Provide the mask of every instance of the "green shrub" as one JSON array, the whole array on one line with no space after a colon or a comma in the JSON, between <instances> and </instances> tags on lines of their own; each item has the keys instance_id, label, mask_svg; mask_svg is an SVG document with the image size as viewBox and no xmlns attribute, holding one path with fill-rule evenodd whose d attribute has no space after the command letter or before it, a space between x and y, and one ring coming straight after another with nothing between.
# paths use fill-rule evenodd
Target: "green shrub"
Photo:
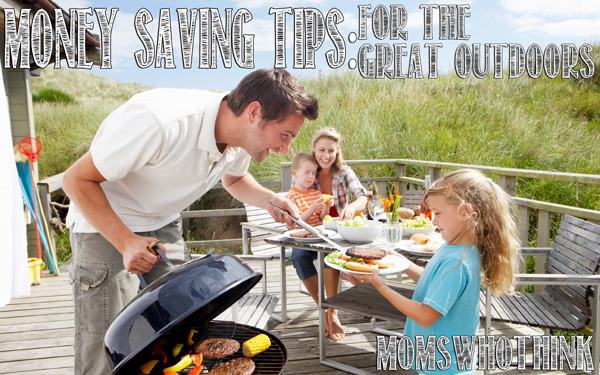
<instances>
[{"instance_id":1,"label":"green shrub","mask_svg":"<svg viewBox=\"0 0 600 375\"><path fill-rule=\"evenodd\" d=\"M43 88L37 92L32 95L33 102L67 103L74 103L75 99L70 95L60 90L51 88Z\"/></svg>"}]
</instances>

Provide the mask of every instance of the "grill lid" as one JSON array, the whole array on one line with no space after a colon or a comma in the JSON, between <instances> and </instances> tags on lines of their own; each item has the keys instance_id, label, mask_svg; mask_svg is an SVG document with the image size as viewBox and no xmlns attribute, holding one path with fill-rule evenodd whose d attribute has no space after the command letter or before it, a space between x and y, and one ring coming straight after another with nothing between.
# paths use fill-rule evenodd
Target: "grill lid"
<instances>
[{"instance_id":1,"label":"grill lid","mask_svg":"<svg viewBox=\"0 0 600 375\"><path fill-rule=\"evenodd\" d=\"M105 336L105 348L114 374L121 374L126 364L157 339L172 330L184 327L197 326L213 319L229 307L254 287L262 277L262 274L255 272L244 262L237 257L226 255L208 255L184 264L154 281L139 294L122 310L109 327Z\"/></svg>"}]
</instances>

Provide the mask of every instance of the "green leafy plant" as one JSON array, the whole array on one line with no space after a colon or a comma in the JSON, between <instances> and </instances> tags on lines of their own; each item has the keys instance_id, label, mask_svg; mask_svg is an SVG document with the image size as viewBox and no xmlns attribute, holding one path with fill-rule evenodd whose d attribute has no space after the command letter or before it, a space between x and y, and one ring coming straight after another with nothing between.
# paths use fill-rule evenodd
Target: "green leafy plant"
<instances>
[{"instance_id":1,"label":"green leafy plant","mask_svg":"<svg viewBox=\"0 0 600 375\"><path fill-rule=\"evenodd\" d=\"M32 95L33 102L40 102L63 103L75 103L75 99L69 94L57 89L49 88L43 88L37 92Z\"/></svg>"}]
</instances>

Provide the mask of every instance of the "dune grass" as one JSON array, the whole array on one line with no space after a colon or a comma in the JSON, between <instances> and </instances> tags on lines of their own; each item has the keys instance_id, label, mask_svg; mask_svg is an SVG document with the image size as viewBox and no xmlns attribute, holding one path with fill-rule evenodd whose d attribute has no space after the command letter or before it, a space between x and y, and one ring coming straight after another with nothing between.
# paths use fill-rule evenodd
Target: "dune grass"
<instances>
[{"instance_id":1,"label":"dune grass","mask_svg":"<svg viewBox=\"0 0 600 375\"><path fill-rule=\"evenodd\" d=\"M575 80L549 79L484 80L470 79L462 80L449 74L436 80L375 81L362 79L354 73L327 75L318 80L304 81L305 86L318 97L320 106L319 120L306 122L289 155L272 155L260 164L253 164L251 170L259 180L280 180L280 161L289 161L295 152L310 149L310 137L319 127L330 126L337 128L343 136L343 151L346 159L371 159L404 158L531 169L600 174L600 86L596 78L586 82ZM37 131L44 143L40 166L41 175L47 176L62 172L78 157L86 151L99 124L116 107L144 87L140 85L113 82L86 72L72 71L54 71L49 69L33 81L34 93L42 89L58 88L77 99L73 104L36 102L34 106ZM518 179L519 196L600 210L599 188L576 184ZM361 168L361 173L372 175L393 175L392 166ZM426 170L415 168L408 171L421 177Z\"/></svg>"},{"instance_id":2,"label":"dune grass","mask_svg":"<svg viewBox=\"0 0 600 375\"><path fill-rule=\"evenodd\" d=\"M40 177L45 177L61 173L87 150L99 125L109 113L137 92L144 90L143 85L125 84L111 81L89 73L80 71L66 71L45 69L41 76L32 80L33 92L33 97L48 96L47 92L58 91L75 99L71 102L41 100L34 101L34 116L37 135L43 141L43 150L40 157Z\"/></svg>"},{"instance_id":3,"label":"dune grass","mask_svg":"<svg viewBox=\"0 0 600 375\"><path fill-rule=\"evenodd\" d=\"M306 86L319 97L321 114L318 120L307 124L293 146L292 155L297 151L309 149L310 138L316 129L325 126L337 127L343 137L343 151L346 159L375 159L398 158L429 160L506 167L600 174L600 91L597 87L566 80L533 79L507 80L463 80L448 76L432 81L368 81L351 74L329 76L319 81L308 81ZM599 188L573 184L519 179L518 184L519 195L531 198L596 209L600 209ZM279 162L291 158L286 155L270 156L265 165L253 165L253 171L262 179L277 179L279 175ZM372 175L394 175L391 166L362 171ZM422 175L425 169L413 172Z\"/></svg>"}]
</instances>

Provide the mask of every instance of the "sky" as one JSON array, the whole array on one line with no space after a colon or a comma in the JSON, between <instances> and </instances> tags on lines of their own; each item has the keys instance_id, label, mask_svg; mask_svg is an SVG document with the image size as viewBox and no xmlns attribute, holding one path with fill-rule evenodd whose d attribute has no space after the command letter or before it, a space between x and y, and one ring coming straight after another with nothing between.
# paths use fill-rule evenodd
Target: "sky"
<instances>
[{"instance_id":1,"label":"sky","mask_svg":"<svg viewBox=\"0 0 600 375\"><path fill-rule=\"evenodd\" d=\"M331 9L339 9L345 18L337 26L346 43L346 55L344 63L340 68L333 69L328 66L325 55L328 50L334 50L334 46L327 34L323 44L316 52L315 69L293 69L293 50L294 38L292 30L293 16L287 15L286 65L295 76L302 78L317 78L322 75L352 70L354 74L359 74L358 69L351 69L351 60L357 58L359 47L366 43L407 43L409 51L411 43L420 43L423 67L426 75L427 56L424 43L441 43L438 68L441 74L454 74L454 52L459 43L518 43L526 47L535 43L544 48L549 44L572 43L579 47L585 43L594 43L600 41L600 1L590 0L549 1L545 0L472 0L368 2L308 0L283 0L273 1L251 0L211 1L169 1L173 36L175 69L151 67L141 68L135 64L134 52L144 48L136 33L134 25L134 17L141 8L146 8L154 16L147 28L156 43L160 8L166 7L164 1L149 0L120 2L111 0L55 0L62 8L119 8L112 34L112 69L92 68L93 73L118 81L134 82L154 87L174 87L225 90L232 89L251 70L238 67L234 61L231 68L224 67L222 59L217 56L217 69L198 69L199 55L199 35L196 29L192 68L188 69L183 68L176 8L217 7L224 23L226 8L232 8L234 13L242 8L249 9L253 19L243 25L243 33L255 35L254 57L255 68L272 68L274 64L274 16L269 14L270 7L317 8L325 17ZM405 29L408 40L375 39L369 19L367 23L368 39L350 43L350 34L358 32L359 4L371 6L371 11L379 5L384 5L388 11L390 4L401 4L406 8L408 19ZM471 15L466 20L465 32L471 37L465 41L438 40L437 35L437 17L434 17L434 40L423 40L423 14L418 5L425 4L468 4ZM91 32L100 33L96 17L89 17L95 25ZM405 74L408 66L408 58L404 57L402 61ZM368 57L375 57L373 51Z\"/></svg>"}]
</instances>

